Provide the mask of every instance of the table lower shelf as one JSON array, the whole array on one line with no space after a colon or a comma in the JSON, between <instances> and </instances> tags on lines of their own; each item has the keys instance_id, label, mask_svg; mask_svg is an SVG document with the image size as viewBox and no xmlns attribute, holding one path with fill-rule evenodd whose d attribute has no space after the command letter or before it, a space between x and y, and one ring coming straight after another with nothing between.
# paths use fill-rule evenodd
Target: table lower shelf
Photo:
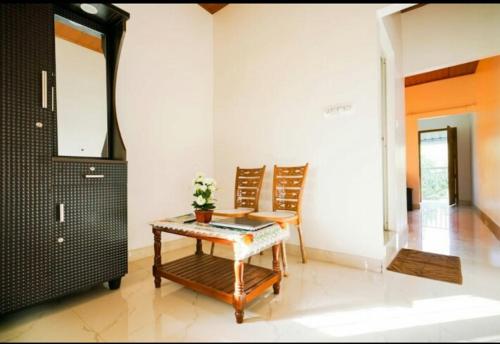
<instances>
[{"instance_id":1,"label":"table lower shelf","mask_svg":"<svg viewBox=\"0 0 500 344\"><path fill-rule=\"evenodd\" d=\"M198 255L194 254L174 261L163 264L157 269L158 275L183 285L206 295L218 298L232 305L233 301L234 283L235 279L234 270L234 261L229 259L205 254ZM280 274L272 270L258 266L249 264L244 264L244 289L246 296L246 302L249 302L256 297L262 294L266 289L279 282L281 278Z\"/></svg>"}]
</instances>

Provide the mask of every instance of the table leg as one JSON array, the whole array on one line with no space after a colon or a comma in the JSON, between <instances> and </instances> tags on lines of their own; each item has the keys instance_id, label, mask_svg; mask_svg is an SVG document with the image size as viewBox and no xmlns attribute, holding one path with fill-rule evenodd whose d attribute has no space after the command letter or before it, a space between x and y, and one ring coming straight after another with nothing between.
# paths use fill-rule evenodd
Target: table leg
<instances>
[{"instance_id":1,"label":"table leg","mask_svg":"<svg viewBox=\"0 0 500 344\"><path fill-rule=\"evenodd\" d=\"M196 239L196 255L203 255L202 242L202 240L200 239Z\"/></svg>"},{"instance_id":2,"label":"table leg","mask_svg":"<svg viewBox=\"0 0 500 344\"><path fill-rule=\"evenodd\" d=\"M273 286L274 294L279 294L280 288L281 273L280 266L279 258L280 250L280 244L275 244L277 245L273 245L272 249L273 257L273 271L277 273L280 278Z\"/></svg>"},{"instance_id":3,"label":"table leg","mask_svg":"<svg viewBox=\"0 0 500 344\"><path fill-rule=\"evenodd\" d=\"M233 305L235 309L235 315L237 323L242 323L244 316L244 308L246 299L246 295L244 289L244 262L241 260L236 260L234 263L234 267L235 281L233 299Z\"/></svg>"},{"instance_id":4,"label":"table leg","mask_svg":"<svg viewBox=\"0 0 500 344\"><path fill-rule=\"evenodd\" d=\"M159 288L161 284L161 278L158 272L158 268L160 267L161 263L161 231L155 228L153 228L154 240L154 259L153 272L154 278L155 288Z\"/></svg>"}]
</instances>

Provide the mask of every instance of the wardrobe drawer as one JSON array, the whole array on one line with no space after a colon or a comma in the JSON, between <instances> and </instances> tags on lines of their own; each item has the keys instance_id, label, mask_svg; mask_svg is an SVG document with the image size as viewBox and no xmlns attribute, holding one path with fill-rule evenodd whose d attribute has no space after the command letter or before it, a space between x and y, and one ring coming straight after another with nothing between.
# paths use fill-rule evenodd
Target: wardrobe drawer
<instances>
[{"instance_id":1,"label":"wardrobe drawer","mask_svg":"<svg viewBox=\"0 0 500 344\"><path fill-rule=\"evenodd\" d=\"M127 163L99 162L80 162L54 161L54 175L53 185L78 185L87 184L91 185L112 184L127 184Z\"/></svg>"}]
</instances>

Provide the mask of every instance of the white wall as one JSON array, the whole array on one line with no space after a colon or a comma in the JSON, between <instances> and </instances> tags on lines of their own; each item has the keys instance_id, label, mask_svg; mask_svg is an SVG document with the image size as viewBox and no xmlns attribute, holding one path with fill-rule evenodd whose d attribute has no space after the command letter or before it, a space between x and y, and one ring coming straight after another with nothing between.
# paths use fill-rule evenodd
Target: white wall
<instances>
[{"instance_id":1,"label":"white wall","mask_svg":"<svg viewBox=\"0 0 500 344\"><path fill-rule=\"evenodd\" d=\"M402 14L402 25L404 72L406 76L463 63L496 55L500 53L500 4L429 4L419 8Z\"/></svg>"},{"instance_id":2,"label":"white wall","mask_svg":"<svg viewBox=\"0 0 500 344\"><path fill-rule=\"evenodd\" d=\"M387 155L388 159L387 166L388 181L387 185L388 199L388 229L398 231L407 230L406 185L405 118L404 101L404 82L402 70L402 48L401 25L401 13L395 13L395 14L383 16L380 22L380 36L382 52L386 60L387 76ZM379 9L379 13L383 11Z\"/></svg>"},{"instance_id":3,"label":"white wall","mask_svg":"<svg viewBox=\"0 0 500 344\"><path fill-rule=\"evenodd\" d=\"M58 143L58 155L74 156L101 157L104 143L106 139L107 129L107 95L106 62L103 54L57 37L55 41L56 64L57 72L56 76L57 90L57 121Z\"/></svg>"},{"instance_id":4,"label":"white wall","mask_svg":"<svg viewBox=\"0 0 500 344\"><path fill-rule=\"evenodd\" d=\"M129 249L152 245L150 221L191 211L192 193L191 181L197 171L203 171L209 175L213 174L213 123L212 119L213 91L213 28L211 15L197 4L120 4L119 6L130 13L121 53L117 83L117 111L120 128L127 149L128 171L128 211Z\"/></svg>"},{"instance_id":5,"label":"white wall","mask_svg":"<svg viewBox=\"0 0 500 344\"><path fill-rule=\"evenodd\" d=\"M426 130L446 128L448 126L457 127L458 175L459 201L465 201L472 202L473 198L472 179L472 153L471 146L472 142L471 135L472 120L470 114L463 114L457 115L444 116L435 118L421 119L418 120L418 130Z\"/></svg>"},{"instance_id":6,"label":"white wall","mask_svg":"<svg viewBox=\"0 0 500 344\"><path fill-rule=\"evenodd\" d=\"M306 246L374 258L382 258L384 254L382 212L382 192L380 92L380 55L376 11L381 5L339 5L317 4L313 5L231 4L214 16L214 135L215 169L220 188L218 196L221 205L229 206L233 203L234 175L236 166L248 167L267 166L261 199L262 209L271 209L272 165L299 165L310 162L310 170L303 198L303 228ZM354 113L327 118L322 115L326 106L347 101L354 105ZM298 243L296 231L292 230L291 242Z\"/></svg>"}]
</instances>

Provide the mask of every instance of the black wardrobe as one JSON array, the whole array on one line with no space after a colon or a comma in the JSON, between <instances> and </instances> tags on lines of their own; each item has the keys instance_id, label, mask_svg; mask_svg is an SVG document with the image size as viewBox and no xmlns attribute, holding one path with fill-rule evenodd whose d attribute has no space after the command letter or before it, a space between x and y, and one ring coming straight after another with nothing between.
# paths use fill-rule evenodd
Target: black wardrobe
<instances>
[{"instance_id":1,"label":"black wardrobe","mask_svg":"<svg viewBox=\"0 0 500 344\"><path fill-rule=\"evenodd\" d=\"M112 5L90 4L0 4L0 243L0 314L5 313L106 282L112 290L119 287L121 278L127 273L127 170L126 153L117 122L115 107L115 84L119 53L128 13ZM77 58L60 67L56 58L56 25L70 33L80 30L99 43L95 51L88 51L88 56L102 58L103 85L97 87L78 84L84 77L71 81L72 72L67 72L63 80L58 78L58 69L76 68L84 76L84 67ZM86 156L86 147L92 146L92 136L84 131L94 121L99 123L99 154ZM64 121L57 109L70 102L57 98L70 93L79 86L81 90L82 104L65 105ZM84 108L93 93L97 94L102 115L96 116ZM62 144L69 146L82 147L75 156L60 154ZM57 42L73 52L84 48L67 40L58 38ZM79 146L71 142L71 138L86 140Z\"/></svg>"}]
</instances>

